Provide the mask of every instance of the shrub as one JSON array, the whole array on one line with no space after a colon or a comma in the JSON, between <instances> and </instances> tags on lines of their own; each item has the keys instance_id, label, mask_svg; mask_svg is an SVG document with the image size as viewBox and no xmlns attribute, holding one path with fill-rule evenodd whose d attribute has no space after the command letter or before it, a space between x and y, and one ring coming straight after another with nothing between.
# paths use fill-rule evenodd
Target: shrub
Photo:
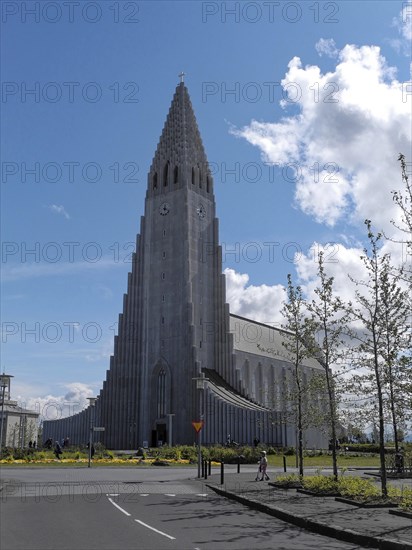
<instances>
[{"instance_id":1,"label":"shrub","mask_svg":"<svg viewBox=\"0 0 412 550\"><path fill-rule=\"evenodd\" d=\"M317 476L306 477L302 482L303 488L314 492L325 493L334 493L338 492L338 482L334 480L334 478L330 476L316 475Z\"/></svg>"},{"instance_id":2,"label":"shrub","mask_svg":"<svg viewBox=\"0 0 412 550\"><path fill-rule=\"evenodd\" d=\"M301 484L301 479L299 475L294 473L291 474L281 475L276 478L276 483L280 485L289 486L297 486L295 485Z\"/></svg>"},{"instance_id":3,"label":"shrub","mask_svg":"<svg viewBox=\"0 0 412 550\"><path fill-rule=\"evenodd\" d=\"M405 488L401 491L401 495L399 505L401 509L412 512L412 489L406 488Z\"/></svg>"},{"instance_id":4,"label":"shrub","mask_svg":"<svg viewBox=\"0 0 412 550\"><path fill-rule=\"evenodd\" d=\"M36 460L43 460L47 458L49 458L48 455L49 454L44 451L40 451L36 453Z\"/></svg>"},{"instance_id":5,"label":"shrub","mask_svg":"<svg viewBox=\"0 0 412 550\"><path fill-rule=\"evenodd\" d=\"M156 457L161 458L173 460L177 460L180 458L181 454L180 449L179 447L174 447L165 446L158 448L156 452Z\"/></svg>"},{"instance_id":6,"label":"shrub","mask_svg":"<svg viewBox=\"0 0 412 550\"><path fill-rule=\"evenodd\" d=\"M13 449L12 448L8 449L8 456L10 456L15 460L23 460L27 462L31 461L35 458L36 452L34 449L29 449L31 448L25 449L17 448Z\"/></svg>"},{"instance_id":7,"label":"shrub","mask_svg":"<svg viewBox=\"0 0 412 550\"><path fill-rule=\"evenodd\" d=\"M303 452L303 456L306 457L312 457L321 456L323 455L323 451L321 450L306 450Z\"/></svg>"},{"instance_id":8,"label":"shrub","mask_svg":"<svg viewBox=\"0 0 412 550\"><path fill-rule=\"evenodd\" d=\"M240 455L242 463L253 464L258 462L261 452L262 451L258 448L247 446L232 447L215 446L207 448L202 448L202 452L205 458L218 462L223 462L229 464L233 464L238 462Z\"/></svg>"},{"instance_id":9,"label":"shrub","mask_svg":"<svg viewBox=\"0 0 412 550\"><path fill-rule=\"evenodd\" d=\"M186 460L193 462L197 460L197 448L193 446L185 445L187 446L181 446L180 449L180 458Z\"/></svg>"},{"instance_id":10,"label":"shrub","mask_svg":"<svg viewBox=\"0 0 412 550\"><path fill-rule=\"evenodd\" d=\"M373 481L364 479L359 477L350 476L339 478L338 485L339 491L342 496L362 500L372 500L380 497L380 491Z\"/></svg>"},{"instance_id":11,"label":"shrub","mask_svg":"<svg viewBox=\"0 0 412 550\"><path fill-rule=\"evenodd\" d=\"M380 447L376 444L344 444L341 446L341 450L345 450L347 448L348 451L367 453L379 453ZM395 451L394 447L385 447L385 453L394 453Z\"/></svg>"},{"instance_id":12,"label":"shrub","mask_svg":"<svg viewBox=\"0 0 412 550\"><path fill-rule=\"evenodd\" d=\"M292 447L290 447L286 449L285 450L283 454L286 456L291 456L295 455L295 449Z\"/></svg>"}]
</instances>

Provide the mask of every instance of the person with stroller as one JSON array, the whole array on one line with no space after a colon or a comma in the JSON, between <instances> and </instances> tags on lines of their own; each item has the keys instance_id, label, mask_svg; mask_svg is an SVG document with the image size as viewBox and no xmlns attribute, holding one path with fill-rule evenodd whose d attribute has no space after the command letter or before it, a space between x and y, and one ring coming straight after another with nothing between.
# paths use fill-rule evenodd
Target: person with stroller
<instances>
[{"instance_id":1,"label":"person with stroller","mask_svg":"<svg viewBox=\"0 0 412 550\"><path fill-rule=\"evenodd\" d=\"M269 480L270 479L266 472L268 463L266 455L266 451L262 451L260 460L259 461L259 468L256 480L257 481ZM259 479L259 473L261 477Z\"/></svg>"}]
</instances>

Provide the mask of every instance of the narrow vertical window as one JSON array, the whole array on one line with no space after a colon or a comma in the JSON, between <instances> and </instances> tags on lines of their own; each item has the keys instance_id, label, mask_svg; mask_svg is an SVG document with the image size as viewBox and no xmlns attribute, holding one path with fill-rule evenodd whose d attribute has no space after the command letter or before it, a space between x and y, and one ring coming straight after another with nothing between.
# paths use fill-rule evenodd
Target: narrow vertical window
<instances>
[{"instance_id":1,"label":"narrow vertical window","mask_svg":"<svg viewBox=\"0 0 412 550\"><path fill-rule=\"evenodd\" d=\"M163 173L163 184L165 188L168 184L169 170L169 163L168 161L165 165Z\"/></svg>"},{"instance_id":2,"label":"narrow vertical window","mask_svg":"<svg viewBox=\"0 0 412 550\"><path fill-rule=\"evenodd\" d=\"M195 185L196 176L195 172L195 168L193 166L192 169L192 185Z\"/></svg>"},{"instance_id":3,"label":"narrow vertical window","mask_svg":"<svg viewBox=\"0 0 412 550\"><path fill-rule=\"evenodd\" d=\"M199 188L202 188L202 171L200 167L198 167L199 175Z\"/></svg>"},{"instance_id":4,"label":"narrow vertical window","mask_svg":"<svg viewBox=\"0 0 412 550\"><path fill-rule=\"evenodd\" d=\"M155 172L153 178L153 189L157 189L158 183L158 179L157 172Z\"/></svg>"},{"instance_id":5,"label":"narrow vertical window","mask_svg":"<svg viewBox=\"0 0 412 550\"><path fill-rule=\"evenodd\" d=\"M210 176L207 176L206 181L206 188L208 194L210 191Z\"/></svg>"},{"instance_id":6,"label":"narrow vertical window","mask_svg":"<svg viewBox=\"0 0 412 550\"><path fill-rule=\"evenodd\" d=\"M174 179L174 184L177 184L178 182L178 166L175 166L174 170L174 174L173 181Z\"/></svg>"},{"instance_id":7,"label":"narrow vertical window","mask_svg":"<svg viewBox=\"0 0 412 550\"><path fill-rule=\"evenodd\" d=\"M157 394L157 418L161 418L165 416L166 406L166 374L163 368L162 368L158 375Z\"/></svg>"}]
</instances>

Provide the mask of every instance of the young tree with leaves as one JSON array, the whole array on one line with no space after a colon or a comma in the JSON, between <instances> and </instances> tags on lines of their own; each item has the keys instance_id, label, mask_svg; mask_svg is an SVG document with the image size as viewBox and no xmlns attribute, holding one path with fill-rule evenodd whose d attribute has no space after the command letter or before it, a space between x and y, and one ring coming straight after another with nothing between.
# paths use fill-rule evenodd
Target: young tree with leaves
<instances>
[{"instance_id":1,"label":"young tree with leaves","mask_svg":"<svg viewBox=\"0 0 412 550\"><path fill-rule=\"evenodd\" d=\"M406 262L408 265L408 257L412 260L412 187L407 174L407 166L404 154L400 154L398 160L400 161L401 167L402 181L405 187L403 191L392 191L393 199L401 211L401 218L399 223L393 220L392 221L393 226L401 232L406 237L401 243L406 245ZM409 265L406 266L406 270L409 276L409 283L411 283L412 268L409 261Z\"/></svg>"},{"instance_id":2,"label":"young tree with leaves","mask_svg":"<svg viewBox=\"0 0 412 550\"><path fill-rule=\"evenodd\" d=\"M286 330L284 340L282 344L287 352L288 357L293 366L292 369L294 388L289 397L293 396L292 409L292 414L295 420L297 432L298 462L299 475L303 477L303 433L305 425L304 415L305 411L305 395L308 389L303 376L303 361L311 355L308 345L312 340L313 333L310 321L307 317L305 303L300 286L295 287L292 282L291 274L288 274L287 296L288 300L284 304L282 313L287 323L281 327Z\"/></svg>"},{"instance_id":3,"label":"young tree with leaves","mask_svg":"<svg viewBox=\"0 0 412 550\"><path fill-rule=\"evenodd\" d=\"M361 258L365 265L367 276L366 281L358 281L350 277L356 286L356 305L349 304L348 309L350 315L355 324L351 333L352 337L358 341L359 366L364 368L367 372L353 376L353 382L364 395L371 395L376 399L378 417L381 481L382 497L387 498L387 480L385 460L385 392L387 388L388 372L386 361L390 358L387 352L389 339L389 353L392 354L392 348L395 341L395 333L393 327L389 324L385 327L385 308L389 307L392 311L395 306L391 301L395 296L389 288L386 276L390 271L390 258L388 254L381 254L380 247L381 233L373 234L371 220L364 220L368 232L369 248L364 248L364 254ZM390 293L392 298L386 304L386 299Z\"/></svg>"},{"instance_id":4,"label":"young tree with leaves","mask_svg":"<svg viewBox=\"0 0 412 550\"><path fill-rule=\"evenodd\" d=\"M409 297L407 291L402 289L399 285L401 274L393 271L387 256L383 261L379 279L380 289L381 315L378 321L383 338L383 343L380 352L383 362L383 379L385 386L394 436L395 452L399 453L399 421L404 419L410 395L410 368L408 373L408 365L405 354L411 345L411 327L407 325L410 320L410 307L408 301Z\"/></svg>"},{"instance_id":5,"label":"young tree with leaves","mask_svg":"<svg viewBox=\"0 0 412 550\"><path fill-rule=\"evenodd\" d=\"M337 390L335 380L337 374L332 372L332 365L336 365L341 360L343 347L342 339L344 331L345 322L343 318L344 309L341 299L333 294L333 277L327 277L324 266L324 256L322 250L318 254L318 285L314 291L317 297L306 305L311 315L312 330L316 336L318 349L315 356L324 369L324 382L326 386L328 405L328 417L329 433L332 443L333 478L338 479L337 453Z\"/></svg>"}]
</instances>

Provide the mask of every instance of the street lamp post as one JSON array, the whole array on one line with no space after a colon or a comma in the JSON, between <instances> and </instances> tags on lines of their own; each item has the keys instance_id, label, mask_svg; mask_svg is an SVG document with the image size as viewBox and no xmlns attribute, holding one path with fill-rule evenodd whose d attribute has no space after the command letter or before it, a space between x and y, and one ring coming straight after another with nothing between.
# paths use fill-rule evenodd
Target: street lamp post
<instances>
[{"instance_id":1,"label":"street lamp post","mask_svg":"<svg viewBox=\"0 0 412 550\"><path fill-rule=\"evenodd\" d=\"M3 451L3 436L4 416L4 409L5 397L6 387L9 393L10 379L14 376L8 375L3 372L0 376L0 387L2 391L2 398L1 417L0 440L0 457L2 457ZM7 432L6 435L7 438Z\"/></svg>"},{"instance_id":2,"label":"street lamp post","mask_svg":"<svg viewBox=\"0 0 412 550\"><path fill-rule=\"evenodd\" d=\"M200 376L192 379L196 381L196 387L199 391L199 417L200 422L204 422L204 413L202 405L202 390L204 391L206 389L208 380L205 376L203 371ZM202 477L201 476L201 463L202 455L201 451L202 439L202 427L198 432L198 478Z\"/></svg>"},{"instance_id":3,"label":"street lamp post","mask_svg":"<svg viewBox=\"0 0 412 550\"><path fill-rule=\"evenodd\" d=\"M94 397L90 397L88 398L87 398L89 402L90 425L89 442L88 465L89 469L91 466L91 459L93 440L93 423L94 419L93 418L92 413L94 410L95 404L97 400L98 399Z\"/></svg>"},{"instance_id":4,"label":"street lamp post","mask_svg":"<svg viewBox=\"0 0 412 550\"><path fill-rule=\"evenodd\" d=\"M168 445L171 447L173 443L172 430L172 420L175 415L174 413L170 413L166 415L168 418Z\"/></svg>"}]
</instances>

